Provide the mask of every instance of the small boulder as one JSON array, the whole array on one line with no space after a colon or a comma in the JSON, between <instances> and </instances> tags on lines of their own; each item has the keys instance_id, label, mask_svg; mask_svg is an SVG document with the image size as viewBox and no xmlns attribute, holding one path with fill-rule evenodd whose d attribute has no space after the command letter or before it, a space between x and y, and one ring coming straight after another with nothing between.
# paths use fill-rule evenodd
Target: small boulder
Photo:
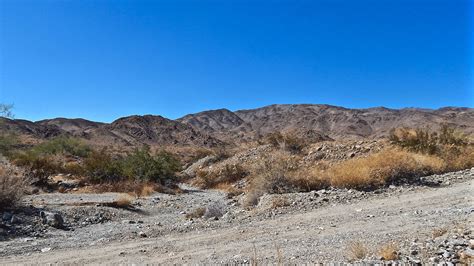
<instances>
[{"instance_id":1,"label":"small boulder","mask_svg":"<svg viewBox=\"0 0 474 266\"><path fill-rule=\"evenodd\" d=\"M4 221L9 221L11 220L13 215L11 215L13 214L9 212L5 212L4 214L3 212L2 219Z\"/></svg>"},{"instance_id":2,"label":"small boulder","mask_svg":"<svg viewBox=\"0 0 474 266\"><path fill-rule=\"evenodd\" d=\"M22 221L18 216L14 215L10 218L12 219L9 221L13 224L20 224Z\"/></svg>"},{"instance_id":3,"label":"small boulder","mask_svg":"<svg viewBox=\"0 0 474 266\"><path fill-rule=\"evenodd\" d=\"M46 212L42 211L41 213L40 211L40 216L42 219L43 224L46 224L55 228L63 228L64 226L64 221L62 216L58 213L50 212Z\"/></svg>"}]
</instances>

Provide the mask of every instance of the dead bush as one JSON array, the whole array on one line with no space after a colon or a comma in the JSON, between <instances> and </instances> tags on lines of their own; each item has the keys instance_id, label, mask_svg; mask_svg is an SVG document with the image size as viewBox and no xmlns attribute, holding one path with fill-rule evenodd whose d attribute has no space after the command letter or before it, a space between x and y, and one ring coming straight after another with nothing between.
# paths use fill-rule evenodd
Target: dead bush
<instances>
[{"instance_id":1,"label":"dead bush","mask_svg":"<svg viewBox=\"0 0 474 266\"><path fill-rule=\"evenodd\" d=\"M460 170L467 169L474 167L474 145L466 145L464 146L446 146L440 149L438 156L445 161L447 166L446 171L456 171Z\"/></svg>"},{"instance_id":2,"label":"dead bush","mask_svg":"<svg viewBox=\"0 0 474 266\"><path fill-rule=\"evenodd\" d=\"M130 195L126 194L121 194L115 201L103 205L110 207L127 209L132 208L133 199Z\"/></svg>"},{"instance_id":3,"label":"dead bush","mask_svg":"<svg viewBox=\"0 0 474 266\"><path fill-rule=\"evenodd\" d=\"M206 208L200 207L198 207L191 212L186 214L186 219L194 219L203 217L206 211Z\"/></svg>"},{"instance_id":4,"label":"dead bush","mask_svg":"<svg viewBox=\"0 0 474 266\"><path fill-rule=\"evenodd\" d=\"M392 149L387 149L364 158L356 158L343 162L328 169L326 175L331 185L335 187L343 187L361 189L375 188L384 185L389 182L398 181L402 179L410 180L412 178L442 172L446 167L446 163L439 158L432 156L413 153L402 150Z\"/></svg>"},{"instance_id":5,"label":"dead bush","mask_svg":"<svg viewBox=\"0 0 474 266\"><path fill-rule=\"evenodd\" d=\"M445 235L448 231L447 228L443 227L441 228L437 228L432 231L432 237L435 238Z\"/></svg>"},{"instance_id":6,"label":"dead bush","mask_svg":"<svg viewBox=\"0 0 474 266\"><path fill-rule=\"evenodd\" d=\"M105 182L100 184L96 184L81 189L80 192L86 193L91 192L97 193L112 192L128 193L138 198L151 195L155 192L167 193L174 194L180 191L174 191L174 188L168 188L158 183L148 182L135 181L131 180L120 180L116 182Z\"/></svg>"},{"instance_id":7,"label":"dead bush","mask_svg":"<svg viewBox=\"0 0 474 266\"><path fill-rule=\"evenodd\" d=\"M253 174L252 178L248 187L245 202L245 206L253 206L257 204L260 197L266 193L281 193L299 191L299 189L292 181L291 175L298 167L298 158L283 152L273 152L275 153L265 155L260 161L256 163L255 168L252 170Z\"/></svg>"},{"instance_id":8,"label":"dead bush","mask_svg":"<svg viewBox=\"0 0 474 266\"><path fill-rule=\"evenodd\" d=\"M289 182L293 184L294 187L296 187L301 191L308 192L314 190L318 190L326 188L329 186L329 182L327 178L325 178L324 172L328 167L324 164L318 164L311 168L300 168L293 173L293 174L289 176Z\"/></svg>"},{"instance_id":9,"label":"dead bush","mask_svg":"<svg viewBox=\"0 0 474 266\"><path fill-rule=\"evenodd\" d=\"M353 260L359 260L363 259L367 256L369 251L367 247L361 242L357 241L351 243L348 248L349 257Z\"/></svg>"},{"instance_id":10,"label":"dead bush","mask_svg":"<svg viewBox=\"0 0 474 266\"><path fill-rule=\"evenodd\" d=\"M27 184L25 177L19 173L16 173L15 169L12 169L10 166L0 165L0 209L7 209L11 208L15 206L19 203L21 199L24 194Z\"/></svg>"},{"instance_id":11,"label":"dead bush","mask_svg":"<svg viewBox=\"0 0 474 266\"><path fill-rule=\"evenodd\" d=\"M235 164L227 164L222 167L215 169L204 170L202 169L197 171L196 175L198 179L194 181L194 185L196 185L202 188L213 188L220 184L225 183L231 183L239 180L247 176L248 172L241 165Z\"/></svg>"},{"instance_id":12,"label":"dead bush","mask_svg":"<svg viewBox=\"0 0 474 266\"><path fill-rule=\"evenodd\" d=\"M144 183L139 191L136 192L137 196L137 197L141 197L148 196L152 194L156 191L157 184L148 183Z\"/></svg>"},{"instance_id":13,"label":"dead bush","mask_svg":"<svg viewBox=\"0 0 474 266\"><path fill-rule=\"evenodd\" d=\"M290 205L290 202L287 197L277 197L272 200L272 209L275 209L285 207Z\"/></svg>"},{"instance_id":14,"label":"dead bush","mask_svg":"<svg viewBox=\"0 0 474 266\"><path fill-rule=\"evenodd\" d=\"M265 138L265 142L272 145L274 147L282 149L290 152L296 154L301 152L308 144L303 138L299 138L294 134L286 133L288 134L283 134L279 132L275 132L273 133L267 134Z\"/></svg>"},{"instance_id":15,"label":"dead bush","mask_svg":"<svg viewBox=\"0 0 474 266\"><path fill-rule=\"evenodd\" d=\"M225 214L226 210L225 204L222 202L218 201L208 205L205 209L205 213L204 213L203 217L207 219L212 218L219 218L223 216Z\"/></svg>"},{"instance_id":16,"label":"dead bush","mask_svg":"<svg viewBox=\"0 0 474 266\"><path fill-rule=\"evenodd\" d=\"M380 248L379 252L379 256L383 259L381 260L398 260L399 258L399 246L394 243L390 243L385 245L384 245Z\"/></svg>"}]
</instances>

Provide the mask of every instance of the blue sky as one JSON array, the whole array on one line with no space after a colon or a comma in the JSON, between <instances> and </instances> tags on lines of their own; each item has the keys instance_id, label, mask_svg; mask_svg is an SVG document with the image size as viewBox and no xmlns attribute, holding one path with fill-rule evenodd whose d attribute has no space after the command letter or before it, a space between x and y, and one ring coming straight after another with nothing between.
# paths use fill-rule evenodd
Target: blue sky
<instances>
[{"instance_id":1,"label":"blue sky","mask_svg":"<svg viewBox=\"0 0 474 266\"><path fill-rule=\"evenodd\" d=\"M172 1L42 0L0 0L0 102L15 103L15 117L34 120L57 117L79 117L106 122L129 114L157 114L172 118L208 109L227 108L232 110L253 108L275 103L323 103L357 108L384 106L395 108L406 107L474 106L473 65L473 0L432 0L288 1L176 0Z\"/></svg>"}]
</instances>

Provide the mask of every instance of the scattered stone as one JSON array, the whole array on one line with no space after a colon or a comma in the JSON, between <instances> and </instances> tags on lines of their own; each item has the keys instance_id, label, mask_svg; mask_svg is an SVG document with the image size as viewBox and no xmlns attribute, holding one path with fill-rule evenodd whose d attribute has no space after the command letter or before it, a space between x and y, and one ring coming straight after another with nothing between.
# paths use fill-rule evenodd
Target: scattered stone
<instances>
[{"instance_id":1,"label":"scattered stone","mask_svg":"<svg viewBox=\"0 0 474 266\"><path fill-rule=\"evenodd\" d=\"M64 221L62 216L58 213L50 212L46 212L42 211L41 213L40 211L40 216L42 219L43 224L46 224L55 228L60 228L60 229L64 227Z\"/></svg>"},{"instance_id":2,"label":"scattered stone","mask_svg":"<svg viewBox=\"0 0 474 266\"><path fill-rule=\"evenodd\" d=\"M9 221L11 220L13 215L11 215L13 214L9 212L5 212L4 214L3 212L2 219L4 221Z\"/></svg>"},{"instance_id":3,"label":"scattered stone","mask_svg":"<svg viewBox=\"0 0 474 266\"><path fill-rule=\"evenodd\" d=\"M43 248L42 247L41 252L45 253L43 252L47 252L51 250L51 248L49 247L45 248Z\"/></svg>"}]
</instances>

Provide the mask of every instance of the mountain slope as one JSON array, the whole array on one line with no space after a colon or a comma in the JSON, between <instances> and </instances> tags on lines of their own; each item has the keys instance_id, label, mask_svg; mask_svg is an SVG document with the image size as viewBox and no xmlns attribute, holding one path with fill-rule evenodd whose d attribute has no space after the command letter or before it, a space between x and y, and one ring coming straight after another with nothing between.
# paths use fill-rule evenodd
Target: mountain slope
<instances>
[{"instance_id":1,"label":"mountain slope","mask_svg":"<svg viewBox=\"0 0 474 266\"><path fill-rule=\"evenodd\" d=\"M176 120L172 120L159 116L150 115L140 116L131 116L118 119L111 123L101 123L80 119L57 118L35 122L23 120L0 119L0 132L9 131L21 136L25 136L29 139L40 140L61 135L72 135L102 146L137 146L145 144L157 147L168 146L182 147L187 146L204 147L209 148L223 145L227 143L234 144L250 140L257 140L268 133L277 132L285 132L316 141L328 139L359 138L377 138L387 136L391 128L404 127L427 127L436 128L442 123L448 123L467 133L474 133L474 108L450 107L441 108L436 110L412 108L398 109L390 109L382 107L363 109L351 109L328 105L306 104L282 104L267 106L255 109L237 111L233 112L226 109L211 110L185 116Z\"/></svg>"},{"instance_id":2,"label":"mountain slope","mask_svg":"<svg viewBox=\"0 0 474 266\"><path fill-rule=\"evenodd\" d=\"M443 123L448 123L468 133L474 133L474 109L470 108L447 107L435 110L411 108L399 109L390 109L382 107L363 109L351 109L328 105L304 104L282 104L266 106L261 108L246 110L241 110L233 112L224 109L202 112L188 115L177 120L190 125L199 130L221 137L233 138L237 141L245 138L253 138L277 131L294 133L303 137L309 132L318 132L333 138L359 138L387 136L390 130L397 127L436 127Z\"/></svg>"}]
</instances>

